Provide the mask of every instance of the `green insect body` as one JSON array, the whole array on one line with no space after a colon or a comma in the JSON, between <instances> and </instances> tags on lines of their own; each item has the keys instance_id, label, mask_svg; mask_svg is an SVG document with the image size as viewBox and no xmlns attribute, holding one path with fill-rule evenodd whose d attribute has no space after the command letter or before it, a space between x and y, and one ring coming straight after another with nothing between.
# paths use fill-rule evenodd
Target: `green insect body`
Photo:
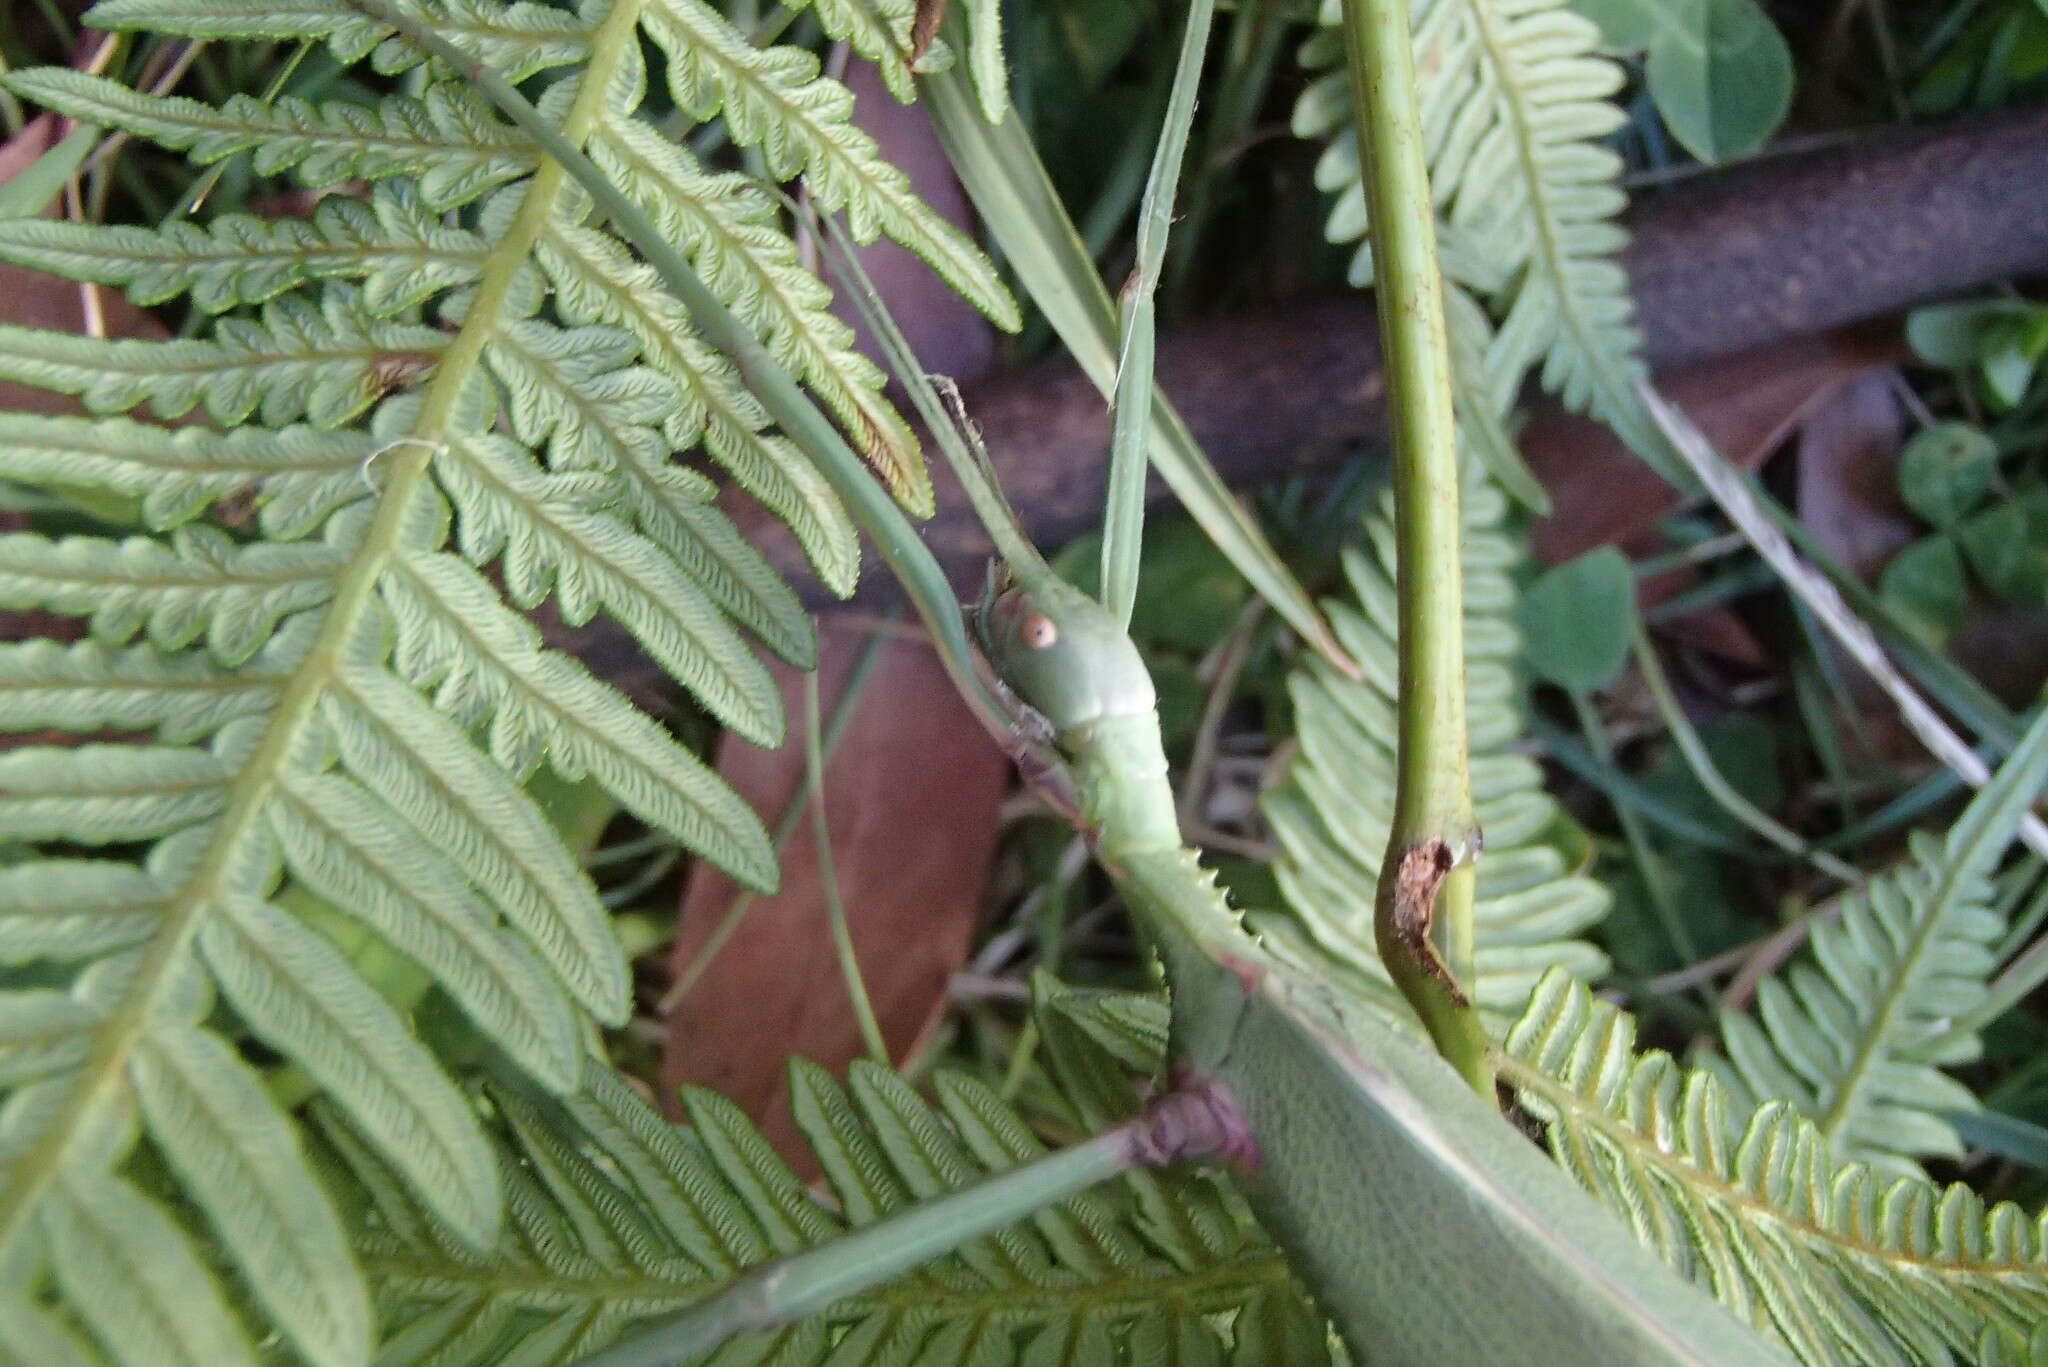
<instances>
[{"instance_id":1,"label":"green insect body","mask_svg":"<svg viewBox=\"0 0 2048 1367\"><path fill-rule=\"evenodd\" d=\"M1017 698L1045 719L1068 766L1077 799L1099 857L1110 870L1141 927L1166 961L1170 981L1179 981L1178 970L1194 971L1195 962L1180 963L1183 947L1212 964L1216 955L1250 949L1237 915L1182 843L1150 673L1128 634L1102 605L1046 569L1011 582L995 582L976 615L977 632L993 669ZM1180 1063L1192 1067L1204 1062L1181 1051Z\"/></svg>"},{"instance_id":2,"label":"green insect body","mask_svg":"<svg viewBox=\"0 0 2048 1367\"><path fill-rule=\"evenodd\" d=\"M1229 1096L1250 1136L1241 1184L1264 1225L1276 1235L1359 1361L1417 1367L1523 1367L1530 1362L1629 1364L1633 1367L1760 1367L1789 1361L1696 1289L1673 1277L1424 1044L1380 1018L1361 1014L1265 953L1180 836L1152 684L1139 652L1108 610L1040 565L994 583L974 617L985 655L1012 694L1044 718L1065 761L1099 858L1161 960L1172 995L1171 1064Z\"/></svg>"}]
</instances>

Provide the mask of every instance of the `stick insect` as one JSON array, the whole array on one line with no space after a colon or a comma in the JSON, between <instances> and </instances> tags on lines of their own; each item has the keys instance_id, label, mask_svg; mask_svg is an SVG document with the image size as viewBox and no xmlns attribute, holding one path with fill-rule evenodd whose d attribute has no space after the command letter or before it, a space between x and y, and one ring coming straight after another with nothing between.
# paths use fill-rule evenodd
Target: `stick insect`
<instances>
[{"instance_id":1,"label":"stick insect","mask_svg":"<svg viewBox=\"0 0 2048 1367\"><path fill-rule=\"evenodd\" d=\"M510 83L386 0L346 0L462 75L583 187L688 309L705 340L728 355L778 425L819 467L899 579L964 697L1019 749L1038 752L1071 791L1098 858L1160 962L1172 1007L1169 1096L1201 1098L1201 1142L1162 1146L1156 1129L1134 1143L1107 1135L753 1271L717 1296L586 1361L586 1367L648 1367L709 1351L731 1333L784 1323L1138 1162L1202 1156L1229 1158L1248 1198L1359 1362L1520 1367L1528 1361L1739 1366L1789 1361L1648 1254L1409 1028L1377 1015L1267 953L1180 838L1151 677L1118 614L1058 576L1028 541L981 461L955 463L1001 559L973 623L1001 693L975 673L968 622L934 556L834 427L639 208ZM1369 0L1380 33L1376 61L1408 50L1404 0ZM1413 112L1413 74L1397 70L1384 85Z\"/></svg>"}]
</instances>

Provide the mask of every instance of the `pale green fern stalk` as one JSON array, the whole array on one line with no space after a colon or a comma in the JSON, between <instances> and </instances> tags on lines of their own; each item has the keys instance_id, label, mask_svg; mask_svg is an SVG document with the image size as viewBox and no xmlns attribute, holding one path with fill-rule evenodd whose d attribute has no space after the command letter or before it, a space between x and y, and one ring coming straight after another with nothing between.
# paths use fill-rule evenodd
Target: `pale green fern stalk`
<instances>
[{"instance_id":1,"label":"pale green fern stalk","mask_svg":"<svg viewBox=\"0 0 2048 1367\"><path fill-rule=\"evenodd\" d=\"M1295 957L1307 957L1355 993L1386 1002L1392 989L1374 944L1370 908L1392 817L1396 615L1391 510L1385 498L1365 522L1365 544L1343 556L1348 594L1323 606L1343 646L1362 666L1363 678L1349 680L1319 660L1304 660L1289 677L1299 752L1262 804L1285 854L1276 869L1288 912L1261 920L1261 930ZM1516 751L1525 726L1513 573L1526 553L1504 530L1507 502L1475 462L1466 462L1462 547L1466 612L1464 629L1473 791L1487 849L1478 869L1473 995L1497 1026L1519 1013L1540 976L1554 965L1592 981L1607 970L1606 956L1578 936L1604 918L1610 902L1604 888L1577 870L1584 838L1543 789L1541 766Z\"/></svg>"}]
</instances>

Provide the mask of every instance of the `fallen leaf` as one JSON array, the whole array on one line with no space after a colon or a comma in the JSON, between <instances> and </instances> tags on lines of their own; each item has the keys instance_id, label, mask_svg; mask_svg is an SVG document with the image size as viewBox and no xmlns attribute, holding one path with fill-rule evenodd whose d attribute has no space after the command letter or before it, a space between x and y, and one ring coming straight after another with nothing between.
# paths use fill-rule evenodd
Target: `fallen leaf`
<instances>
[{"instance_id":1,"label":"fallen leaf","mask_svg":"<svg viewBox=\"0 0 2048 1367\"><path fill-rule=\"evenodd\" d=\"M1894 321L1784 342L1660 374L1659 389L1697 422L1724 455L1744 468L1756 469L1842 387L1897 362L1905 346ZM1681 505L1682 497L1601 425L1545 404L1531 420L1520 437L1523 453L1552 496L1553 513L1532 526L1532 550L1543 563L1560 563L1601 545L1613 545L1638 558L1667 550L1656 524ZM1766 653L1737 613L1725 608L1694 613L1666 624L1661 630L1693 646L1745 664L1763 664ZM1639 583L1639 601L1647 608L1697 584L1698 572L1684 568Z\"/></svg>"},{"instance_id":2,"label":"fallen leaf","mask_svg":"<svg viewBox=\"0 0 2048 1367\"><path fill-rule=\"evenodd\" d=\"M1698 424L1725 457L1752 469L1786 440L1809 412L1840 386L1903 357L1905 349L1895 323L1886 322L1781 343L1658 375L1659 389ZM1521 435L1523 452L1552 495L1554 512L1534 525L1531 544L1545 563L1561 563L1599 545L1628 545L1679 505L1680 495L1624 447L1605 427L1548 404L1539 409Z\"/></svg>"},{"instance_id":3,"label":"fallen leaf","mask_svg":"<svg viewBox=\"0 0 2048 1367\"><path fill-rule=\"evenodd\" d=\"M1906 427L1895 374L1888 368L1874 369L1842 385L1813 407L1801 428L1798 447L1797 502L1801 522L1830 553L1862 577L1873 577L1897 552L1920 536L1922 528L1904 507L1899 493L1898 462Z\"/></svg>"},{"instance_id":4,"label":"fallen leaf","mask_svg":"<svg viewBox=\"0 0 2048 1367\"><path fill-rule=\"evenodd\" d=\"M858 963L893 1062L912 1056L945 1014L948 982L969 954L985 890L1011 765L960 700L933 652L920 640L887 641L825 776L825 802L835 866ZM782 890L754 901L744 921L671 1015L664 1065L665 1097L683 1082L714 1087L742 1106L791 1162L803 1169L809 1160L791 1117L785 1070L786 1059L798 1054L839 1072L864 1049L835 949L808 814L784 848ZM785 746L770 752L727 736L719 750L718 770L771 824L804 785L801 674L776 665L793 732ZM730 879L700 864L683 896L673 963L679 976L696 960L739 892ZM826 622L820 631L821 709L827 719L866 638L854 623Z\"/></svg>"}]
</instances>

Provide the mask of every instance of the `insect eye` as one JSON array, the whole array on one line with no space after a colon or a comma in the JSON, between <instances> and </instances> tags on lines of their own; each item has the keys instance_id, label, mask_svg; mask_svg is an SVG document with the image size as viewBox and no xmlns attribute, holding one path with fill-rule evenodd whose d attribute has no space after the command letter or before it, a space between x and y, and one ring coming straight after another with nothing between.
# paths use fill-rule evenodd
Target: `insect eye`
<instances>
[{"instance_id":1,"label":"insect eye","mask_svg":"<svg viewBox=\"0 0 2048 1367\"><path fill-rule=\"evenodd\" d=\"M1023 619L1019 627L1020 640L1031 650L1044 650L1055 644L1058 638L1058 629L1052 620L1041 612L1032 612Z\"/></svg>"}]
</instances>

